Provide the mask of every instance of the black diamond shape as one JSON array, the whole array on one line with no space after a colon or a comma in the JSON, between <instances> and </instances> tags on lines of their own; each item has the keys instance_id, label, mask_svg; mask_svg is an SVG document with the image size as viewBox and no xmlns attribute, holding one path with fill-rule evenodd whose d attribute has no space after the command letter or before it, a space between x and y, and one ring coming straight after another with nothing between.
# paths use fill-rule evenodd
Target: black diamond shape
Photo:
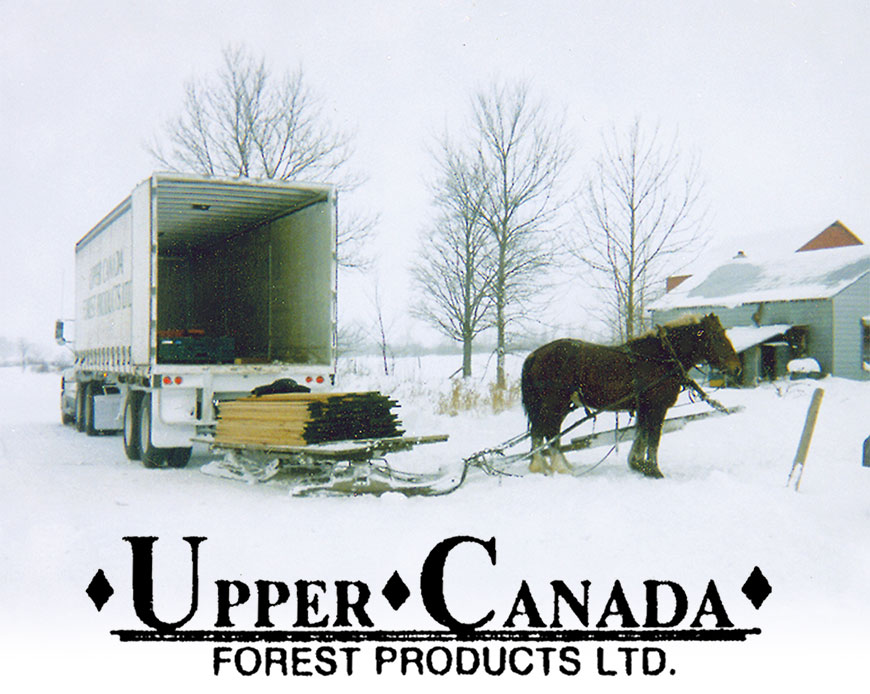
<instances>
[{"instance_id":1,"label":"black diamond shape","mask_svg":"<svg viewBox=\"0 0 870 694\"><path fill-rule=\"evenodd\" d=\"M410 595L410 591L396 570L394 572L383 588L382 593L394 610L398 610L406 601Z\"/></svg>"},{"instance_id":2,"label":"black diamond shape","mask_svg":"<svg viewBox=\"0 0 870 694\"><path fill-rule=\"evenodd\" d=\"M93 577L86 590L87 593L96 607L99 612L113 594L114 590L108 581L102 569L99 569Z\"/></svg>"},{"instance_id":3,"label":"black diamond shape","mask_svg":"<svg viewBox=\"0 0 870 694\"><path fill-rule=\"evenodd\" d=\"M759 609L764 602L771 593L772 589L767 579L756 565L741 590L752 603L756 609Z\"/></svg>"}]
</instances>

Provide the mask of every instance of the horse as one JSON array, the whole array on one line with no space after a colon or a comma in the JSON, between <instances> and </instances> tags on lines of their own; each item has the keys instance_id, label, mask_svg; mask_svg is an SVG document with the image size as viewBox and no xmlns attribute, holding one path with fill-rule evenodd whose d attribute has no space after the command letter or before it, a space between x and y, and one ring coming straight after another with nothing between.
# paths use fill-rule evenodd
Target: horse
<instances>
[{"instance_id":1,"label":"horse","mask_svg":"<svg viewBox=\"0 0 870 694\"><path fill-rule=\"evenodd\" d=\"M705 316L686 316L664 324L618 346L608 346L567 338L554 341L537 348L524 361L521 378L522 404L528 419L532 445L531 472L571 472L559 445L561 424L569 412L581 406L589 413L600 410L636 412L636 436L628 457L629 467L649 477L663 478L657 458L662 426L667 411L675 402L682 387L689 382L686 374L693 366L705 362L731 375L737 375L740 370L740 361L717 316L711 313ZM538 451L547 440L551 444Z\"/></svg>"}]
</instances>

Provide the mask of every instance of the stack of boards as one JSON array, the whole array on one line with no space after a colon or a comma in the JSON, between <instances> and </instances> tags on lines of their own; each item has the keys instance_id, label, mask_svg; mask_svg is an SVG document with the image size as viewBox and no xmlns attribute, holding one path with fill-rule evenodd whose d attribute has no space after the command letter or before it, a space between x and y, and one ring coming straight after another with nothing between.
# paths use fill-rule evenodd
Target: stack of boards
<instances>
[{"instance_id":1,"label":"stack of boards","mask_svg":"<svg viewBox=\"0 0 870 694\"><path fill-rule=\"evenodd\" d=\"M254 396L222 403L219 409L219 416L214 439L216 443L233 444L249 444L267 446L301 446L326 442L380 438L401 436L404 432L399 427L398 417L390 411L399 403L377 392L359 393L291 393Z\"/></svg>"}]
</instances>

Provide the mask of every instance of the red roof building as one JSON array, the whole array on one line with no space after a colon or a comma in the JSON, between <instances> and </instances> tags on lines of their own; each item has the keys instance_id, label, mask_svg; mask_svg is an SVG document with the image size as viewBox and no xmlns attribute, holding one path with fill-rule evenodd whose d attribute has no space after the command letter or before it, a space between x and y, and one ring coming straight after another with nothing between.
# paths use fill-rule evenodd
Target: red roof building
<instances>
[{"instance_id":1,"label":"red roof building","mask_svg":"<svg viewBox=\"0 0 870 694\"><path fill-rule=\"evenodd\" d=\"M797 250L798 252L818 250L859 245L863 245L863 242L850 230L838 220L832 224Z\"/></svg>"}]
</instances>

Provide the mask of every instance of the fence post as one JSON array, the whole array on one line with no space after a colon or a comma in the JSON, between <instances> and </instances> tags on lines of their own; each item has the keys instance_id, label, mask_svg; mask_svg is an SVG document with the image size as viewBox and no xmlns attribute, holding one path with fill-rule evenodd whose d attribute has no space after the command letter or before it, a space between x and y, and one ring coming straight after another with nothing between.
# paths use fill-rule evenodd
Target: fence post
<instances>
[{"instance_id":1,"label":"fence post","mask_svg":"<svg viewBox=\"0 0 870 694\"><path fill-rule=\"evenodd\" d=\"M795 491L799 491L800 484L807 454L824 391L823 389L817 388L814 392L811 402L808 409L802 434L788 479L787 486L790 485L796 469L798 472L795 483Z\"/></svg>"}]
</instances>

